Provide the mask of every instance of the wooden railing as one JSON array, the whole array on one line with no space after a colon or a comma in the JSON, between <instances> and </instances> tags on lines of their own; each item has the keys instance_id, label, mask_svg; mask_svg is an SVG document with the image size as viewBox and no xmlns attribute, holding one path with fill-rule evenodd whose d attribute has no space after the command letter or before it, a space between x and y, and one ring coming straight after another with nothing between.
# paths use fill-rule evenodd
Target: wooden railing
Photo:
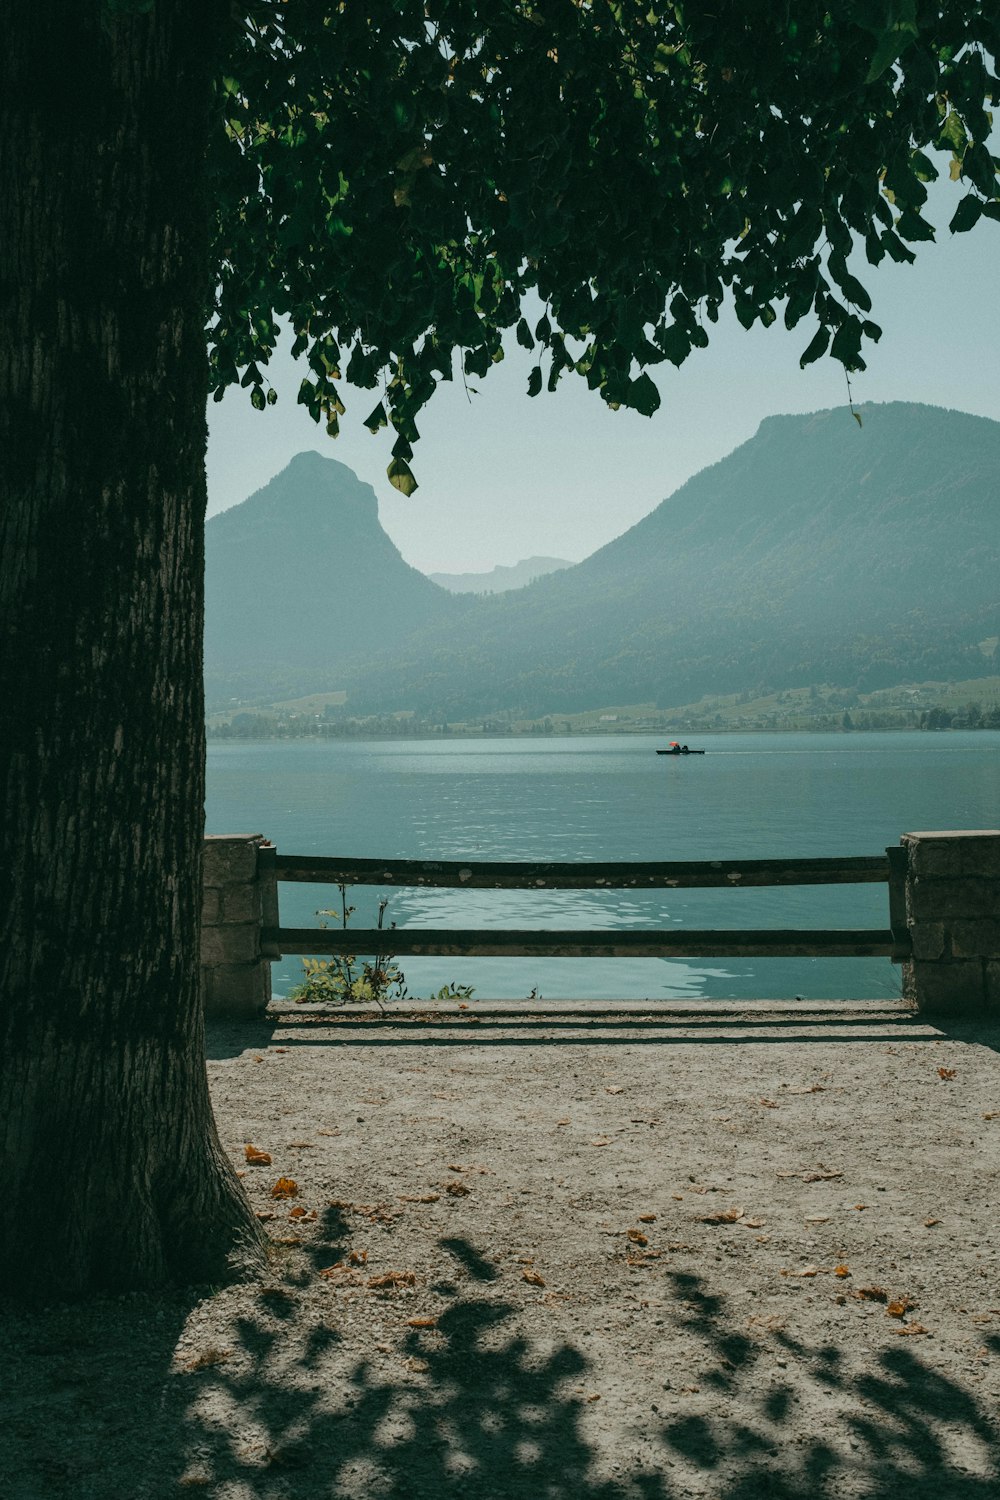
<instances>
[{"instance_id":1,"label":"wooden railing","mask_svg":"<svg viewBox=\"0 0 1000 1500\"><path fill-rule=\"evenodd\" d=\"M505 863L449 861L388 861L285 855L272 848L261 848L257 858L263 898L262 956L273 959L286 954L365 954L534 957L656 957L660 958L840 956L886 956L899 963L912 955L905 914L906 848L892 845L882 855L840 858L766 859L660 863ZM633 929L569 930L417 928L367 929L284 928L279 921L278 882L512 890L614 890L769 887L876 883L888 886L888 926L883 929Z\"/></svg>"}]
</instances>

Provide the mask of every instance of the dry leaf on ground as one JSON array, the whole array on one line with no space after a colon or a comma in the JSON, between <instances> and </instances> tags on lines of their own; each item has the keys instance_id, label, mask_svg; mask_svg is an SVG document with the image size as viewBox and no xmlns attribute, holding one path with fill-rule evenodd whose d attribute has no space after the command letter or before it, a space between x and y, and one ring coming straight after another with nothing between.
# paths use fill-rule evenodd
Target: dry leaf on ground
<instances>
[{"instance_id":1,"label":"dry leaf on ground","mask_svg":"<svg viewBox=\"0 0 1000 1500\"><path fill-rule=\"evenodd\" d=\"M433 1316L420 1316L407 1319L407 1326L416 1329L428 1329L436 1327L437 1323L437 1317Z\"/></svg>"},{"instance_id":2,"label":"dry leaf on ground","mask_svg":"<svg viewBox=\"0 0 1000 1500\"><path fill-rule=\"evenodd\" d=\"M732 1207L710 1214L699 1216L700 1222L711 1224L734 1223L744 1218L744 1209L740 1207Z\"/></svg>"},{"instance_id":3,"label":"dry leaf on ground","mask_svg":"<svg viewBox=\"0 0 1000 1500\"><path fill-rule=\"evenodd\" d=\"M657 1217L656 1213L646 1213L637 1215L639 1222L646 1223L651 1223L656 1221Z\"/></svg>"},{"instance_id":4,"label":"dry leaf on ground","mask_svg":"<svg viewBox=\"0 0 1000 1500\"><path fill-rule=\"evenodd\" d=\"M544 1278L536 1271L529 1267L522 1271L522 1279L531 1285L542 1286L546 1285Z\"/></svg>"},{"instance_id":5,"label":"dry leaf on ground","mask_svg":"<svg viewBox=\"0 0 1000 1500\"><path fill-rule=\"evenodd\" d=\"M648 1245L648 1237L640 1231L631 1227L626 1232L627 1239L632 1242L641 1246Z\"/></svg>"},{"instance_id":6,"label":"dry leaf on ground","mask_svg":"<svg viewBox=\"0 0 1000 1500\"><path fill-rule=\"evenodd\" d=\"M283 1176L276 1181L271 1190L271 1195L276 1198L289 1197L293 1197L298 1195L299 1189L296 1180Z\"/></svg>"},{"instance_id":7,"label":"dry leaf on ground","mask_svg":"<svg viewBox=\"0 0 1000 1500\"><path fill-rule=\"evenodd\" d=\"M445 1190L447 1194L456 1197L468 1195L471 1190L465 1182L459 1179L455 1179L445 1184Z\"/></svg>"},{"instance_id":8,"label":"dry leaf on ground","mask_svg":"<svg viewBox=\"0 0 1000 1500\"><path fill-rule=\"evenodd\" d=\"M440 1200L440 1194L435 1192L416 1195L400 1194L399 1198L402 1202L425 1203L432 1203Z\"/></svg>"},{"instance_id":9,"label":"dry leaf on ground","mask_svg":"<svg viewBox=\"0 0 1000 1500\"><path fill-rule=\"evenodd\" d=\"M245 1159L249 1164L265 1166L272 1164L272 1156L267 1152L259 1149L250 1143L246 1143L244 1148L245 1154Z\"/></svg>"},{"instance_id":10,"label":"dry leaf on ground","mask_svg":"<svg viewBox=\"0 0 1000 1500\"><path fill-rule=\"evenodd\" d=\"M928 1335L929 1331L926 1327L918 1322L912 1322L893 1329L892 1332L897 1335L907 1336Z\"/></svg>"},{"instance_id":11,"label":"dry leaf on ground","mask_svg":"<svg viewBox=\"0 0 1000 1500\"><path fill-rule=\"evenodd\" d=\"M942 1080L949 1081L954 1079L956 1075L956 1069L939 1066L937 1070L938 1075Z\"/></svg>"},{"instance_id":12,"label":"dry leaf on ground","mask_svg":"<svg viewBox=\"0 0 1000 1500\"><path fill-rule=\"evenodd\" d=\"M837 1277L842 1279L850 1276L851 1274L849 1267L846 1263L840 1263L834 1269L834 1275Z\"/></svg>"},{"instance_id":13,"label":"dry leaf on ground","mask_svg":"<svg viewBox=\"0 0 1000 1500\"><path fill-rule=\"evenodd\" d=\"M370 1289L385 1289L406 1286L416 1286L416 1277L414 1272L409 1270L401 1271L391 1270L380 1275L370 1278L367 1284Z\"/></svg>"},{"instance_id":14,"label":"dry leaf on ground","mask_svg":"<svg viewBox=\"0 0 1000 1500\"><path fill-rule=\"evenodd\" d=\"M914 1308L917 1304L914 1300L905 1295L889 1302L886 1308L886 1315L895 1318L903 1318L910 1309Z\"/></svg>"},{"instance_id":15,"label":"dry leaf on ground","mask_svg":"<svg viewBox=\"0 0 1000 1500\"><path fill-rule=\"evenodd\" d=\"M591 1139L590 1144L593 1147L602 1147L606 1146L610 1143L608 1138L601 1137Z\"/></svg>"},{"instance_id":16,"label":"dry leaf on ground","mask_svg":"<svg viewBox=\"0 0 1000 1500\"><path fill-rule=\"evenodd\" d=\"M853 1289L851 1295L857 1299L884 1303L888 1301L888 1294L885 1288L876 1285Z\"/></svg>"}]
</instances>

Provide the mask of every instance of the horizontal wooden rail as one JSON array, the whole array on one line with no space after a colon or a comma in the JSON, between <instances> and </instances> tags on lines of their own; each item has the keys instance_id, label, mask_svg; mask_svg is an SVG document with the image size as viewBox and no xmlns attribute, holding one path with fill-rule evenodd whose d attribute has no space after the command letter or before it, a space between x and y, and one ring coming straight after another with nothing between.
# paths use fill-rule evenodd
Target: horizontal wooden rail
<instances>
[{"instance_id":1,"label":"horizontal wooden rail","mask_svg":"<svg viewBox=\"0 0 1000 1500\"><path fill-rule=\"evenodd\" d=\"M717 958L899 956L899 946L890 930L782 930L778 929L712 930L590 930L436 929L415 927L386 929L264 929L261 942L272 952L283 954L336 955L449 956Z\"/></svg>"},{"instance_id":2,"label":"horizontal wooden rail","mask_svg":"<svg viewBox=\"0 0 1000 1500\"><path fill-rule=\"evenodd\" d=\"M274 857L273 878L282 881L353 885L426 886L466 889L603 889L794 886L824 884L887 883L891 874L887 855L829 858L763 859L713 861L607 863L430 861L354 859L314 856L293 856L278 854Z\"/></svg>"}]
</instances>

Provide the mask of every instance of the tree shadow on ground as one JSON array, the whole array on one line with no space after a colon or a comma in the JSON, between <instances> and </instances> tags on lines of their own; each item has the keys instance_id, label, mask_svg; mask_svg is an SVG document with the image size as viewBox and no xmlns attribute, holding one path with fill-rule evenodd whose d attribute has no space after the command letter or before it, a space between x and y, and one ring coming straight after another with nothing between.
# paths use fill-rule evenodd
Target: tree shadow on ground
<instances>
[{"instance_id":1,"label":"tree shadow on ground","mask_svg":"<svg viewBox=\"0 0 1000 1500\"><path fill-rule=\"evenodd\" d=\"M1000 1422L971 1385L934 1366L929 1340L899 1337L868 1348L860 1365L832 1344L806 1345L778 1324L762 1334L741 1321L704 1276L666 1272L667 1305L654 1379L623 1356L620 1368L599 1367L573 1333L526 1332L526 1310L501 1291L502 1272L464 1238L441 1241L462 1280L433 1289L451 1300L432 1328L409 1328L407 1299L358 1290L317 1299L315 1272L301 1263L278 1284L223 1292L228 1319L212 1303L176 1295L13 1315L0 1410L0 1491L6 1500L160 1500L201 1493L218 1500L624 1500L841 1500L847 1496L886 1500L994 1500L1000 1484ZM395 1331L391 1347L368 1330L387 1319ZM983 1340L998 1355L1000 1337Z\"/></svg>"},{"instance_id":2,"label":"tree shadow on ground","mask_svg":"<svg viewBox=\"0 0 1000 1500\"><path fill-rule=\"evenodd\" d=\"M455 1295L433 1328L407 1328L394 1347L374 1345L364 1358L348 1352L337 1324L351 1307L362 1321L370 1301L339 1303L333 1317L299 1316L294 1294L260 1293L252 1316L242 1319L233 1359L189 1377L170 1397L187 1465L174 1482L203 1483L213 1495L250 1500L362 1500L675 1500L699 1494L717 1500L837 1500L846 1495L915 1500L993 1500L1000 1482L1000 1425L969 1387L934 1367L915 1338L899 1337L853 1366L832 1343L810 1347L777 1327L762 1338L737 1325L725 1301L698 1274L667 1273L670 1301L656 1381L629 1370L596 1369L575 1338L527 1335L523 1310L493 1291L498 1271L465 1240L443 1244L472 1280L436 1288ZM605 1408L592 1404L595 1380L605 1388ZM398 1327L405 1328L405 1304L398 1305Z\"/></svg>"}]
</instances>

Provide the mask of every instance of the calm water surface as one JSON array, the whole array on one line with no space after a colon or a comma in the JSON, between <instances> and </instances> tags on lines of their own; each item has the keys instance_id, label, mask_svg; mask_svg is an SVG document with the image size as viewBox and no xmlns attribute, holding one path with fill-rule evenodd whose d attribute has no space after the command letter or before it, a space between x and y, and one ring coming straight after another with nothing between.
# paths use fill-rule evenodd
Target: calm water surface
<instances>
[{"instance_id":1,"label":"calm water surface","mask_svg":"<svg viewBox=\"0 0 1000 1500\"><path fill-rule=\"evenodd\" d=\"M208 755L207 829L209 833L262 832L288 854L337 854L345 857L594 860L656 860L876 854L911 830L990 827L1000 824L1000 736L991 732L698 736L706 755L675 760L654 755L662 738L639 736L433 741L212 743ZM355 888L350 894L358 926L373 925L378 895L389 896L387 919L406 926L633 927L888 926L884 886L720 891L521 893ZM410 993L424 996L449 981L472 984L479 998L519 998L535 988L546 998L703 999L888 997L899 993L899 971L884 959L663 960L659 959L408 959L404 966ZM317 910L338 903L334 886L282 885L282 925L312 925ZM282 995L302 976L298 958L287 958L273 967L274 992Z\"/></svg>"}]
</instances>

